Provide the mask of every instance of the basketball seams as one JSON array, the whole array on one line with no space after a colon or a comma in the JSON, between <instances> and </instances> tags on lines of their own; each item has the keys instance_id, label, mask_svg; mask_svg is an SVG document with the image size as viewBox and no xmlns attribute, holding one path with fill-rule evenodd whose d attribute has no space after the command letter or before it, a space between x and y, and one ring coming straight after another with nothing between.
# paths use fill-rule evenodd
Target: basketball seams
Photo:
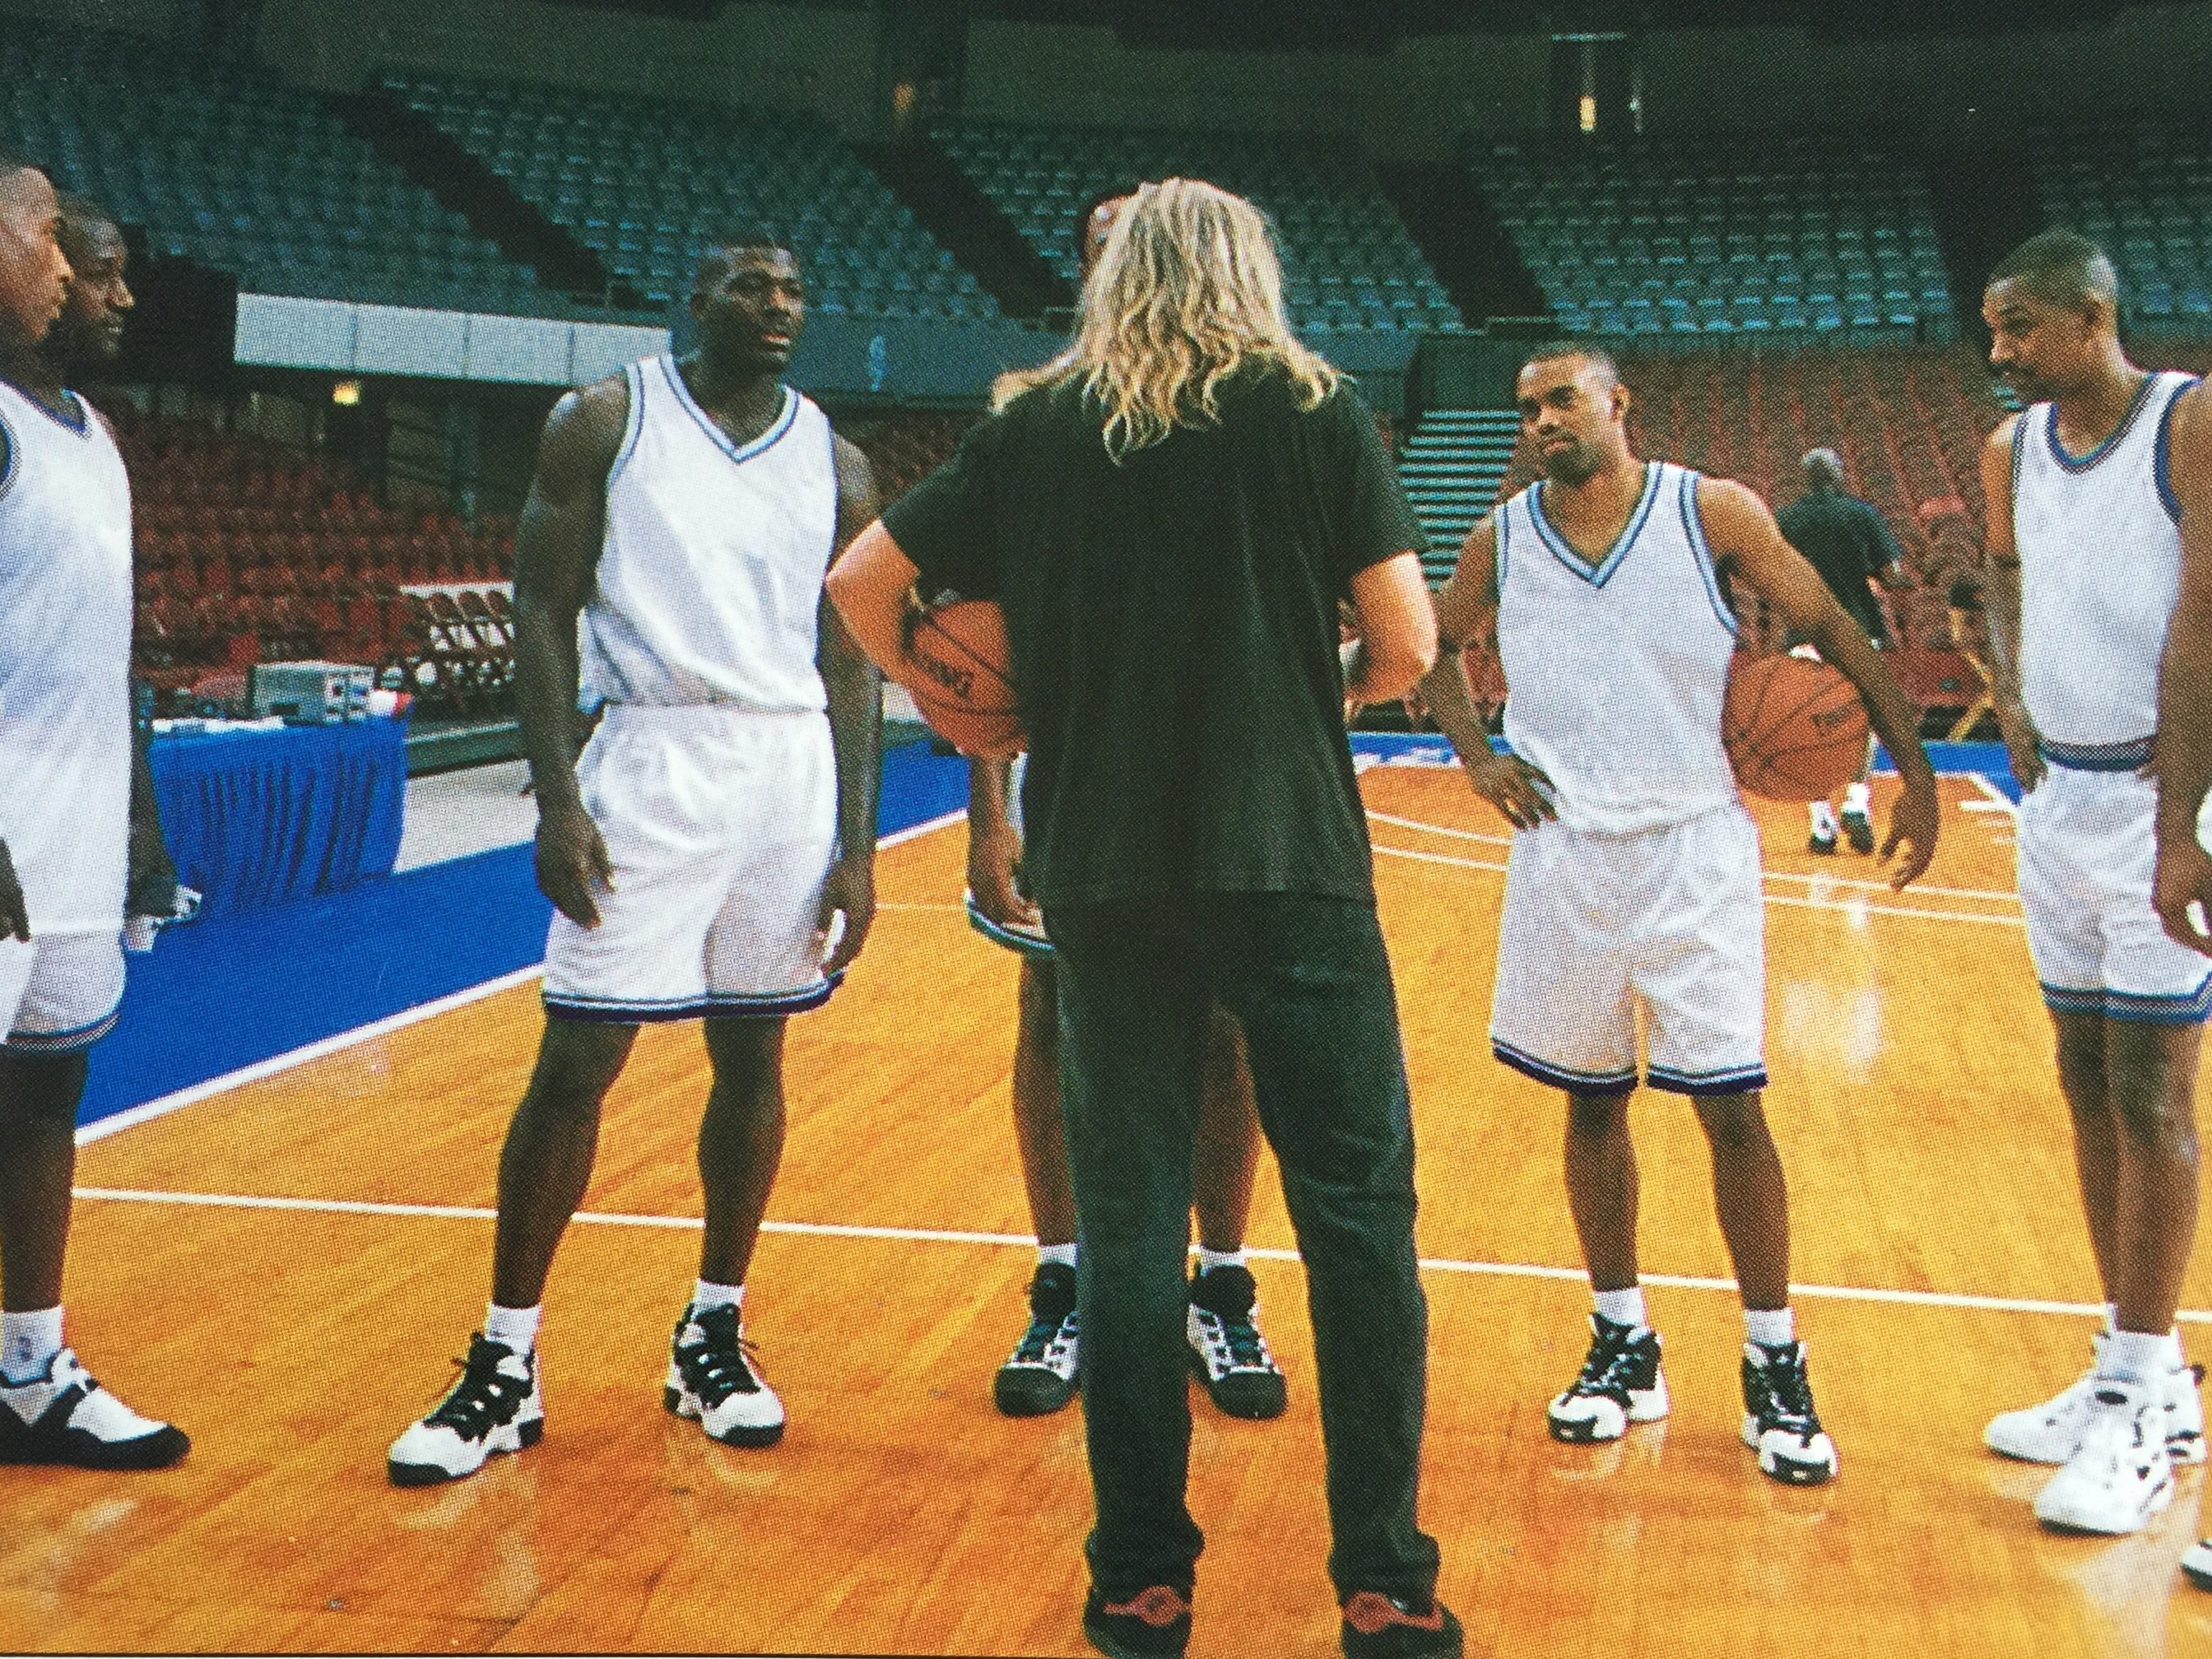
<instances>
[{"instance_id":1,"label":"basketball seams","mask_svg":"<svg viewBox=\"0 0 2212 1659\"><path fill-rule=\"evenodd\" d=\"M1817 673L1818 684L1771 718L1766 712L1778 681L1799 671L1782 665L1796 659L1782 656L1753 659L1744 672L1756 674L1748 715L1729 722L1726 744L1741 786L1753 793L1786 799L1807 799L1825 792L1820 778L1805 775L1808 771L1826 773L1816 763L1823 757L1843 762L1863 752L1866 734L1863 702L1855 688L1830 671ZM1832 710L1850 710L1856 706L1859 712L1850 732L1821 741L1795 741L1776 747L1777 738L1797 735L1797 728L1810 723L1817 732L1815 716Z\"/></svg>"},{"instance_id":2,"label":"basketball seams","mask_svg":"<svg viewBox=\"0 0 2212 1659\"><path fill-rule=\"evenodd\" d=\"M926 628L934 636L945 641L977 668L994 679L1012 696L1015 690L1010 678L1002 669L940 623L934 613L927 613L916 625L916 633Z\"/></svg>"}]
</instances>

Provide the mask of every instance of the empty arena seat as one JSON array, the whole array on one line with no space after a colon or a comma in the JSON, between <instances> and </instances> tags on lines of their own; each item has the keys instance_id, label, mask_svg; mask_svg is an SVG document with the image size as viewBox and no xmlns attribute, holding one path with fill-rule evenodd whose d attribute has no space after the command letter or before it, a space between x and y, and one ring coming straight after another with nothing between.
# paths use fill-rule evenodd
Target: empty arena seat
<instances>
[{"instance_id":1,"label":"empty arena seat","mask_svg":"<svg viewBox=\"0 0 2212 1659\"><path fill-rule=\"evenodd\" d=\"M2046 222L2078 230L2103 245L2113 260L2121 283L2124 311L2135 331L2153 335L2212 337L2212 139L2185 125L2166 128L2111 121L2083 120L2044 127L2031 140L2036 198Z\"/></svg>"}]
</instances>

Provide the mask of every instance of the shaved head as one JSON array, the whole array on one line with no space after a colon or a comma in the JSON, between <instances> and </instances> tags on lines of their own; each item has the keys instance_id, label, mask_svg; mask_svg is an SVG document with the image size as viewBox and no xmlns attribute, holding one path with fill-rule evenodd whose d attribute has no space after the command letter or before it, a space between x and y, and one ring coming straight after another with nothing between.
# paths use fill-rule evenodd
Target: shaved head
<instances>
[{"instance_id":1,"label":"shaved head","mask_svg":"<svg viewBox=\"0 0 2212 1659\"><path fill-rule=\"evenodd\" d=\"M1832 448L1816 447L1806 453L1802 459L1801 466L1805 483L1811 488L1832 488L1840 490L1844 487L1844 471L1841 458Z\"/></svg>"},{"instance_id":2,"label":"shaved head","mask_svg":"<svg viewBox=\"0 0 2212 1659\"><path fill-rule=\"evenodd\" d=\"M1546 342L1532 349L1523 361L1522 368L1575 359L1600 372L1605 385L1620 385L1620 374L1617 363L1610 353L1601 347L1569 340Z\"/></svg>"},{"instance_id":3,"label":"shaved head","mask_svg":"<svg viewBox=\"0 0 2212 1659\"><path fill-rule=\"evenodd\" d=\"M1989 289L2009 283L2049 305L2081 313L2100 303L2118 312L2118 288L2115 270L2110 258L2097 243L2071 230L2056 228L2042 232L2014 249L1990 272Z\"/></svg>"}]
</instances>

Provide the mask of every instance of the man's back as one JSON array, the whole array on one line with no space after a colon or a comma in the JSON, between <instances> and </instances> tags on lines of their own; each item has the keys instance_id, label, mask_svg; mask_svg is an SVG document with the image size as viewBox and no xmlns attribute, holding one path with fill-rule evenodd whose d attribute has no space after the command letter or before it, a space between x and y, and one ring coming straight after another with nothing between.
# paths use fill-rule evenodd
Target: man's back
<instances>
[{"instance_id":1,"label":"man's back","mask_svg":"<svg viewBox=\"0 0 2212 1659\"><path fill-rule=\"evenodd\" d=\"M1814 488L1778 511L1776 522L1786 539L1808 561L1838 599L1869 636L1878 641L1884 636L1884 619L1867 581L1899 562L1899 551L1878 512L1869 504L1835 488Z\"/></svg>"}]
</instances>

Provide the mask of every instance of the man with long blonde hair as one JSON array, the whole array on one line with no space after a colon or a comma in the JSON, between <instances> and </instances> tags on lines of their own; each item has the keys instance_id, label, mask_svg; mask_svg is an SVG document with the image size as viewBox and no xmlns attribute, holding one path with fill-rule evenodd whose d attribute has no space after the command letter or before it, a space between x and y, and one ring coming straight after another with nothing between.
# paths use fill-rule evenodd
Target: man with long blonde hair
<instances>
[{"instance_id":1,"label":"man with long blonde hair","mask_svg":"<svg viewBox=\"0 0 2212 1659\"><path fill-rule=\"evenodd\" d=\"M1082 1389L1097 1510L1085 1632L1109 1656L1183 1653L1201 1535L1185 1504L1190 1429L1184 1358L1185 1280L1196 1113L1210 1012L1218 1003L1243 1025L1257 1099L1308 1272L1344 1651L1357 1659L1459 1655L1461 1627L1434 1595L1439 1552L1415 1520L1425 1381L1426 1311L1413 1254L1413 1134L1395 996L1376 914L1370 851L1342 712L1345 698L1383 702L1411 688L1435 657L1435 623L1417 557L1420 538L1367 410L1286 324L1272 236L1252 204L1197 180L1146 185L1120 215L1086 285L1069 349L1020 380L947 463L860 538L829 584L854 635L888 672L914 683L905 632L917 583L1001 604L1029 744L1024 870L1059 961L1063 1105L1079 1222ZM1355 607L1364 639L1347 674L1336 649L1339 599Z\"/></svg>"}]
</instances>

